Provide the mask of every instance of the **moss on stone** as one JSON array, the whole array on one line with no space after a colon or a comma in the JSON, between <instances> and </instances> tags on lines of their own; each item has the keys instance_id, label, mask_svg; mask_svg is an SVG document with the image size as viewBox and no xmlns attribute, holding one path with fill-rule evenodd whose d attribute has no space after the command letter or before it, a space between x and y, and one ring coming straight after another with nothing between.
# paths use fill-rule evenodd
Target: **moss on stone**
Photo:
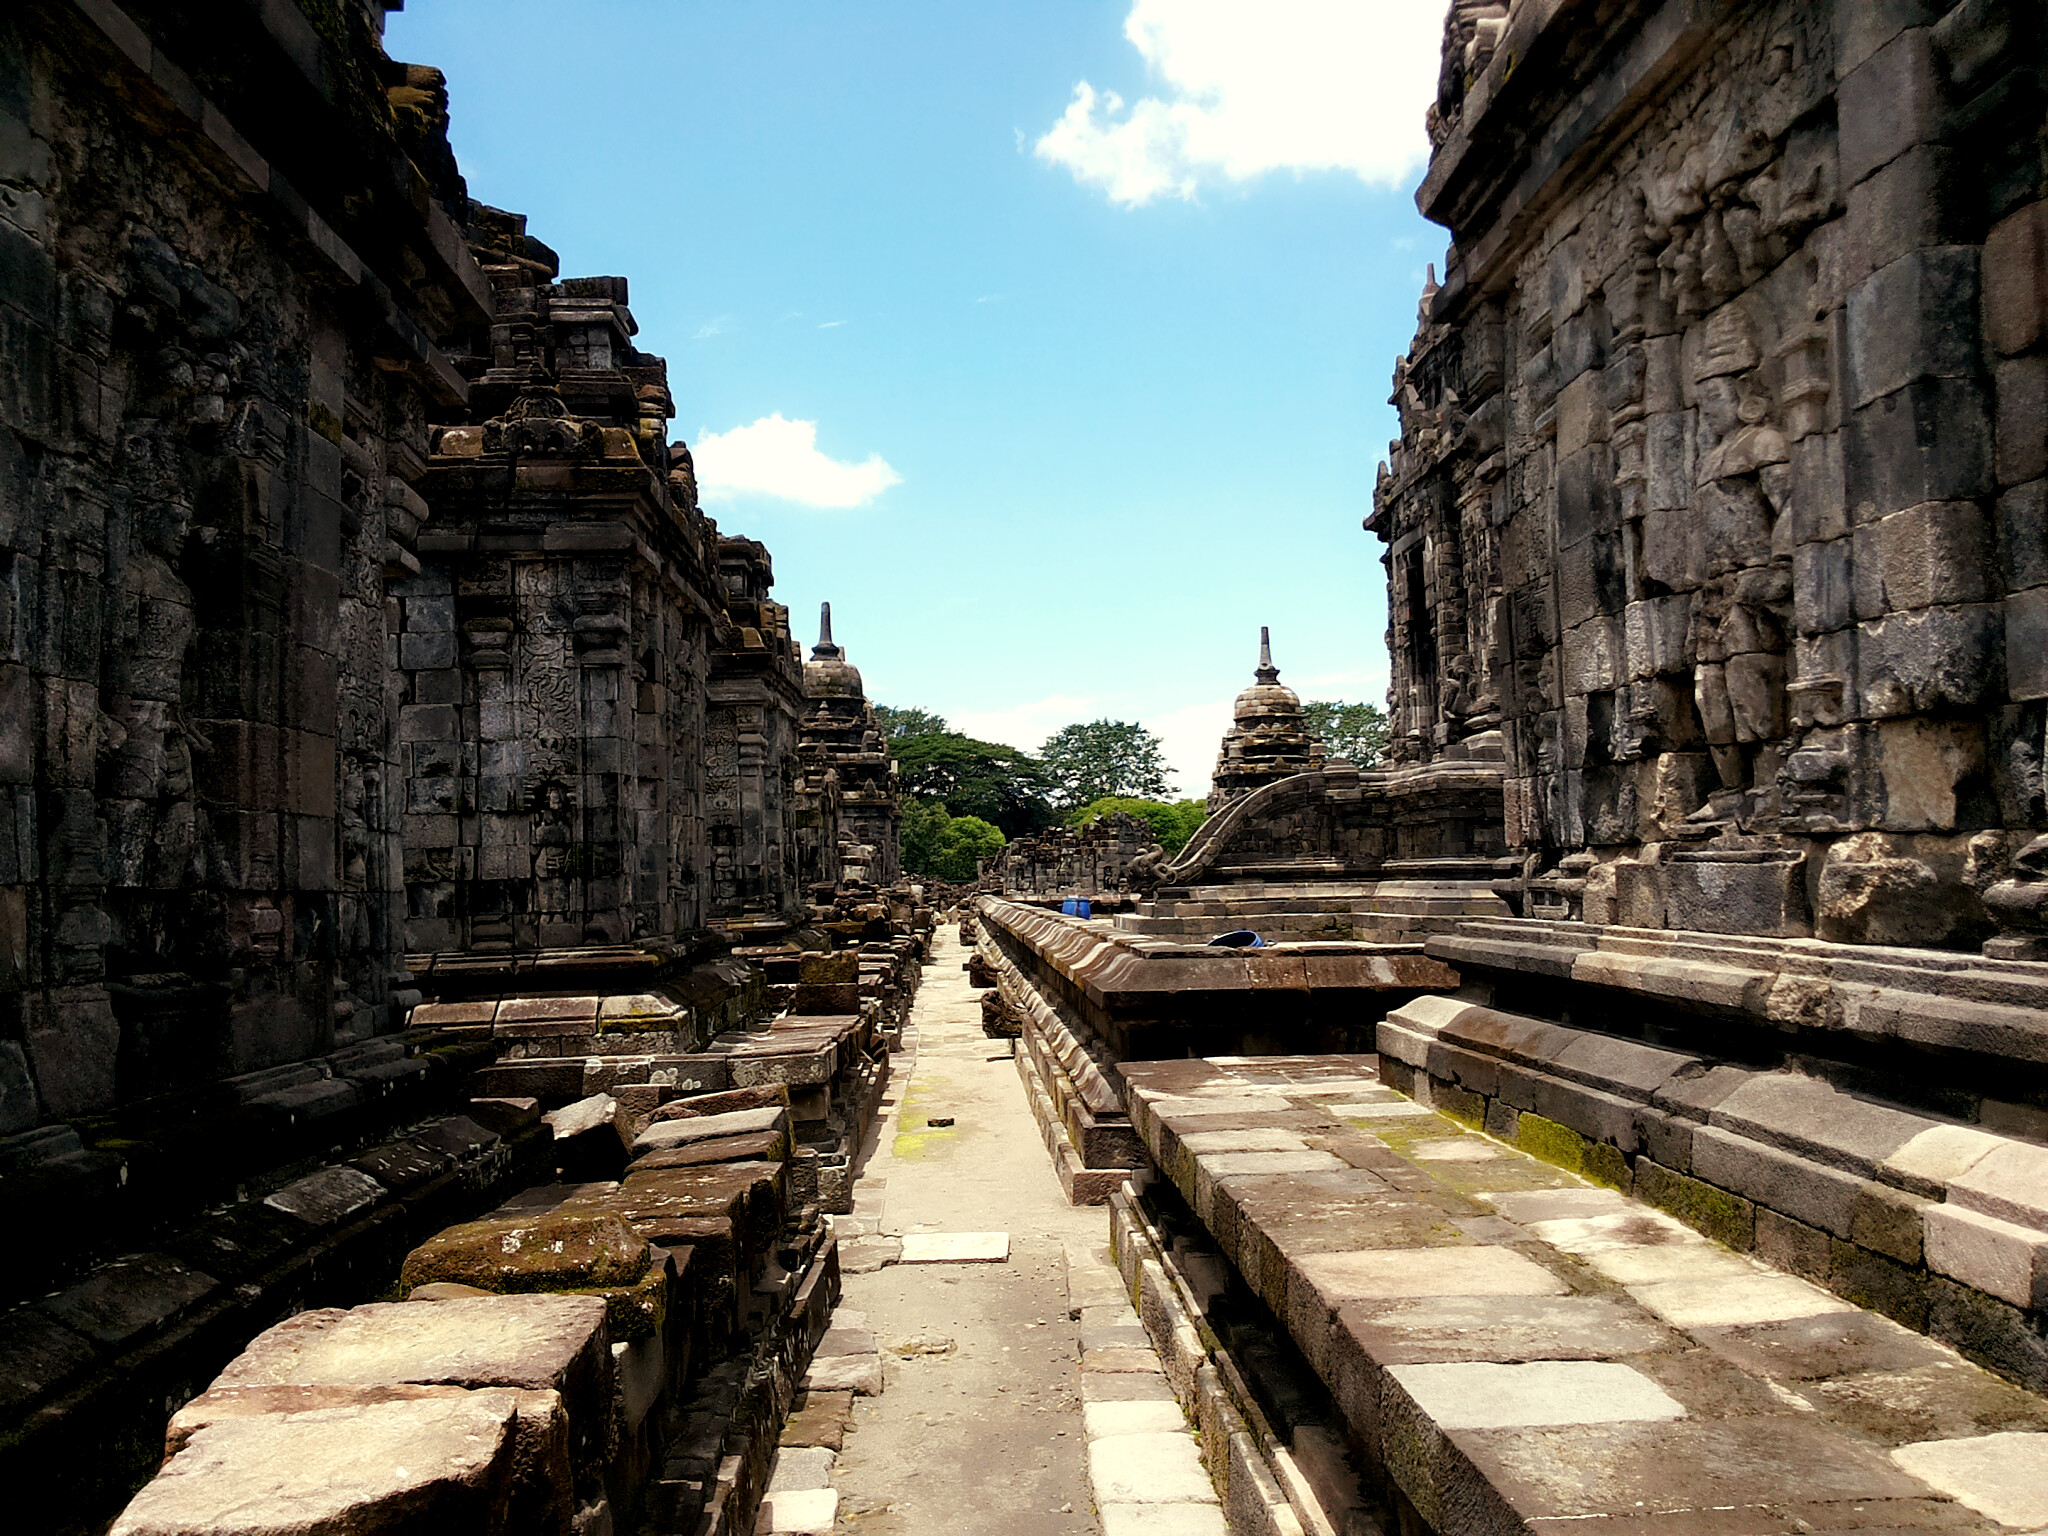
<instances>
[{"instance_id":1,"label":"moss on stone","mask_svg":"<svg viewBox=\"0 0 2048 1536\"><path fill-rule=\"evenodd\" d=\"M1607 1143L1588 1143L1581 1174L1591 1181L1614 1189L1626 1194L1630 1192L1633 1180L1627 1157L1616 1147Z\"/></svg>"},{"instance_id":2,"label":"moss on stone","mask_svg":"<svg viewBox=\"0 0 2048 1536\"><path fill-rule=\"evenodd\" d=\"M1479 1095L1448 1083L1437 1081L1432 1083L1431 1092L1434 1107L1438 1112L1475 1130L1482 1130L1485 1124L1486 1100Z\"/></svg>"},{"instance_id":3,"label":"moss on stone","mask_svg":"<svg viewBox=\"0 0 2048 1536\"><path fill-rule=\"evenodd\" d=\"M493 1218L452 1227L408 1254L399 1281L406 1291L431 1282L454 1282L501 1294L570 1291L637 1285L649 1271L653 1256L649 1243L616 1214L555 1211L531 1217Z\"/></svg>"},{"instance_id":4,"label":"moss on stone","mask_svg":"<svg viewBox=\"0 0 2048 1536\"><path fill-rule=\"evenodd\" d=\"M651 1268L636 1285L583 1288L574 1293L598 1296L605 1301L608 1334L612 1344L629 1343L658 1334L665 1324L669 1289L667 1267L666 1263Z\"/></svg>"},{"instance_id":5,"label":"moss on stone","mask_svg":"<svg viewBox=\"0 0 2048 1536\"><path fill-rule=\"evenodd\" d=\"M1752 1202L1685 1175L1666 1169L1645 1157L1637 1157L1633 1190L1638 1198L1665 1211L1708 1236L1745 1252L1754 1246L1755 1208Z\"/></svg>"},{"instance_id":6,"label":"moss on stone","mask_svg":"<svg viewBox=\"0 0 2048 1536\"><path fill-rule=\"evenodd\" d=\"M1516 1143L1523 1151L1570 1172L1581 1173L1585 1167L1587 1142L1583 1136L1567 1127L1544 1117L1525 1111L1518 1118Z\"/></svg>"}]
</instances>

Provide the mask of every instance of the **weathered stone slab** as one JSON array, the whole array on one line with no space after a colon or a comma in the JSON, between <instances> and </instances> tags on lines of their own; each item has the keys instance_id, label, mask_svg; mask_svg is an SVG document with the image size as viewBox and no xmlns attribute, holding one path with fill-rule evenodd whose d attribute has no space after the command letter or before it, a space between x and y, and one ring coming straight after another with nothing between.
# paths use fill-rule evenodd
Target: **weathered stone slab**
<instances>
[{"instance_id":1,"label":"weathered stone slab","mask_svg":"<svg viewBox=\"0 0 2048 1536\"><path fill-rule=\"evenodd\" d=\"M1089 1479L1098 1507L1121 1503L1216 1503L1216 1493L1200 1461L1193 1439L1183 1431L1166 1433L1140 1433L1092 1439L1089 1446Z\"/></svg>"},{"instance_id":2,"label":"weathered stone slab","mask_svg":"<svg viewBox=\"0 0 2048 1536\"><path fill-rule=\"evenodd\" d=\"M40 1306L65 1327L106 1349L119 1348L151 1333L216 1289L215 1278L160 1253L130 1255L97 1268L86 1279L44 1300Z\"/></svg>"},{"instance_id":3,"label":"weathered stone slab","mask_svg":"<svg viewBox=\"0 0 2048 1536\"><path fill-rule=\"evenodd\" d=\"M897 1262L903 1264L940 1263L999 1263L1007 1261L1009 1254L1009 1234L1004 1232L905 1233Z\"/></svg>"},{"instance_id":4,"label":"weathered stone slab","mask_svg":"<svg viewBox=\"0 0 2048 1536\"><path fill-rule=\"evenodd\" d=\"M443 1384L477 1388L497 1386L560 1391L574 1412L580 1396L608 1383L610 1360L604 1328L605 1302L597 1297L527 1295L441 1301L430 1306L379 1302L348 1310L320 1309L299 1314L263 1332L216 1379L213 1386Z\"/></svg>"},{"instance_id":5,"label":"weathered stone slab","mask_svg":"<svg viewBox=\"0 0 2048 1536\"><path fill-rule=\"evenodd\" d=\"M502 1530L513 1466L518 1393L474 1390L457 1395L219 1420L197 1430L113 1524L119 1536L303 1536L343 1531L371 1536L387 1533Z\"/></svg>"},{"instance_id":6,"label":"weathered stone slab","mask_svg":"<svg viewBox=\"0 0 2048 1536\"><path fill-rule=\"evenodd\" d=\"M771 1105L762 1108L687 1118L659 1120L646 1126L633 1140L632 1153L635 1158L681 1146L728 1136L788 1131L788 1112L780 1106Z\"/></svg>"},{"instance_id":7,"label":"weathered stone slab","mask_svg":"<svg viewBox=\"0 0 2048 1536\"><path fill-rule=\"evenodd\" d=\"M263 1203L314 1227L331 1227L372 1205L386 1195L386 1189L373 1178L353 1167L332 1167L293 1182L267 1196Z\"/></svg>"},{"instance_id":8,"label":"weathered stone slab","mask_svg":"<svg viewBox=\"0 0 2048 1536\"><path fill-rule=\"evenodd\" d=\"M2048 1525L2048 1434L2019 1432L1907 1445L1894 1450L1892 1457L1899 1466L1935 1489L2006 1526L2028 1528Z\"/></svg>"},{"instance_id":9,"label":"weathered stone slab","mask_svg":"<svg viewBox=\"0 0 2048 1536\"><path fill-rule=\"evenodd\" d=\"M1352 1334L1371 1358L1389 1364L1456 1362L1604 1359L1672 1348L1675 1336L1631 1308L1612 1299L1574 1296L1450 1296L1393 1303L1358 1303L1339 1309L1338 1325Z\"/></svg>"},{"instance_id":10,"label":"weathered stone slab","mask_svg":"<svg viewBox=\"0 0 2048 1536\"><path fill-rule=\"evenodd\" d=\"M637 1284L646 1273L652 1258L650 1244L616 1215L587 1215L557 1211L534 1218L501 1217L450 1227L413 1251L405 1260L399 1283L408 1289L434 1282L454 1282L504 1294Z\"/></svg>"},{"instance_id":11,"label":"weathered stone slab","mask_svg":"<svg viewBox=\"0 0 2048 1536\"><path fill-rule=\"evenodd\" d=\"M1684 1417L1685 1409L1649 1378L1626 1364L1595 1360L1545 1361L1516 1364L1481 1362L1391 1365L1387 1374L1430 1422L1443 1431L1658 1421Z\"/></svg>"},{"instance_id":12,"label":"weathered stone slab","mask_svg":"<svg viewBox=\"0 0 2048 1536\"><path fill-rule=\"evenodd\" d=\"M1452 1296L1543 1296L1564 1294L1568 1288L1556 1275L1522 1255L1506 1249L1475 1246L1448 1246L1431 1248L1375 1250L1298 1255L1293 1261L1305 1280L1332 1303L1357 1300Z\"/></svg>"}]
</instances>

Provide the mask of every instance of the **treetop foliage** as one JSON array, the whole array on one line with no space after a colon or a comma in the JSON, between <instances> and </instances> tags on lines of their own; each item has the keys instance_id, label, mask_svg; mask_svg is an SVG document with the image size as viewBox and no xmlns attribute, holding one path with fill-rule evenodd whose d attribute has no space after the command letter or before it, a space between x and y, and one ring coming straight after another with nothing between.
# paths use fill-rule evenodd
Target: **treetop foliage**
<instances>
[{"instance_id":1,"label":"treetop foliage","mask_svg":"<svg viewBox=\"0 0 2048 1536\"><path fill-rule=\"evenodd\" d=\"M1104 797L1157 798L1167 794L1166 769L1161 740L1138 723L1105 720L1067 725L1048 739L1038 754L1055 806L1077 808Z\"/></svg>"},{"instance_id":2,"label":"treetop foliage","mask_svg":"<svg viewBox=\"0 0 2048 1536\"><path fill-rule=\"evenodd\" d=\"M1310 731L1323 741L1327 756L1346 758L1362 770L1382 766L1390 726L1384 711L1375 704L1317 700L1305 702L1302 707Z\"/></svg>"},{"instance_id":3,"label":"treetop foliage","mask_svg":"<svg viewBox=\"0 0 2048 1536\"><path fill-rule=\"evenodd\" d=\"M893 741L924 735L950 733L950 726L944 718L924 709L915 707L898 707L876 704L873 708L886 740Z\"/></svg>"},{"instance_id":4,"label":"treetop foliage","mask_svg":"<svg viewBox=\"0 0 2048 1536\"><path fill-rule=\"evenodd\" d=\"M1001 829L976 816L950 816L943 803L935 800L915 799L905 801L901 827L902 866L907 874L934 878L952 883L966 883L977 878L979 860L995 857L1007 843Z\"/></svg>"},{"instance_id":5,"label":"treetop foliage","mask_svg":"<svg viewBox=\"0 0 2048 1536\"><path fill-rule=\"evenodd\" d=\"M1050 824L1054 815L1047 801L1047 786L1038 763L1028 754L1008 745L979 741L956 732L944 731L917 734L894 739L891 744L905 796L940 802L954 817L977 817L998 827L1007 838L1024 835Z\"/></svg>"}]
</instances>

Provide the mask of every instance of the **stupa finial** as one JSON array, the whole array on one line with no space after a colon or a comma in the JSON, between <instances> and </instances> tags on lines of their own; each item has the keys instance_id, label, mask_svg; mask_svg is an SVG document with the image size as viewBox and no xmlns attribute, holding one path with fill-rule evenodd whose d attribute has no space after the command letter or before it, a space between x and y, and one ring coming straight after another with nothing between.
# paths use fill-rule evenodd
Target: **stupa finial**
<instances>
[{"instance_id":1,"label":"stupa finial","mask_svg":"<svg viewBox=\"0 0 2048 1536\"><path fill-rule=\"evenodd\" d=\"M1261 626L1260 655L1259 664L1255 671L1255 677L1260 684L1272 684L1277 682L1279 674L1278 669L1272 664L1269 631L1268 626Z\"/></svg>"},{"instance_id":2,"label":"stupa finial","mask_svg":"<svg viewBox=\"0 0 2048 1536\"><path fill-rule=\"evenodd\" d=\"M813 648L812 659L837 659L843 655L842 648L833 642L830 602L821 603L821 631L819 643Z\"/></svg>"}]
</instances>

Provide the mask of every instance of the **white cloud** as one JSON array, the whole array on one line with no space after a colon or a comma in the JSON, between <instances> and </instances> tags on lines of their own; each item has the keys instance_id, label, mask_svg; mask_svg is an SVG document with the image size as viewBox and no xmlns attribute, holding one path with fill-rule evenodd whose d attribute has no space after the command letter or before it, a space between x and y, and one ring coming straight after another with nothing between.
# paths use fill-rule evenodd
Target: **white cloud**
<instances>
[{"instance_id":1,"label":"white cloud","mask_svg":"<svg viewBox=\"0 0 2048 1536\"><path fill-rule=\"evenodd\" d=\"M821 323L816 328L820 330L839 328L844 326L850 322L843 320L835 320Z\"/></svg>"},{"instance_id":2,"label":"white cloud","mask_svg":"<svg viewBox=\"0 0 2048 1536\"><path fill-rule=\"evenodd\" d=\"M889 488L902 482L903 477L878 454L871 453L864 462L837 461L817 449L817 422L785 419L779 412L723 433L703 433L691 447L701 495L706 502L725 502L748 495L769 497L821 508L864 507Z\"/></svg>"},{"instance_id":3,"label":"white cloud","mask_svg":"<svg viewBox=\"0 0 2048 1536\"><path fill-rule=\"evenodd\" d=\"M1201 184L1217 178L1241 183L1276 170L1346 172L1371 185L1399 187L1427 161L1423 117L1435 89L1445 6L1424 0L1169 0L1134 0L1123 30L1164 90L1131 103L1081 80L1064 114L1035 144L1036 155L1128 207L1168 196L1192 200Z\"/></svg>"},{"instance_id":4,"label":"white cloud","mask_svg":"<svg viewBox=\"0 0 2048 1536\"><path fill-rule=\"evenodd\" d=\"M693 339L702 340L728 334L735 328L734 318L729 315L720 315L702 324L696 332Z\"/></svg>"},{"instance_id":5,"label":"white cloud","mask_svg":"<svg viewBox=\"0 0 2048 1536\"><path fill-rule=\"evenodd\" d=\"M1037 752L1047 738L1069 723L1095 719L1101 714L1101 700L1095 696L1054 695L993 710L947 711L946 716L953 729L976 739L1007 744L1028 752Z\"/></svg>"}]
</instances>

